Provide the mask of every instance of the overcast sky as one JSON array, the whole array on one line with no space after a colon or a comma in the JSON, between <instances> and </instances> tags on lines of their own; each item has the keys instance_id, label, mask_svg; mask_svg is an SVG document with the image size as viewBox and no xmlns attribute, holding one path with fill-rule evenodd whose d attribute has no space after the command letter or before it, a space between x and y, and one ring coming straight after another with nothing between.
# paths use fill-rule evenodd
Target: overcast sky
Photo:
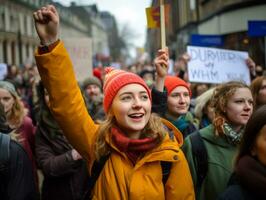
<instances>
[{"instance_id":1,"label":"overcast sky","mask_svg":"<svg viewBox=\"0 0 266 200\"><path fill-rule=\"evenodd\" d=\"M99 11L108 11L114 15L118 23L118 25L123 24L128 24L130 28L130 29L134 30L134 33L139 37L134 40L134 44L139 47L143 47L145 41L146 31L146 23L147 25L146 19L145 8L150 6L151 2L151 0L75 0L76 4L81 5L86 5L97 4L97 7ZM71 1L74 1L72 0L56 0L54 1L59 2L65 6L69 6Z\"/></svg>"}]
</instances>

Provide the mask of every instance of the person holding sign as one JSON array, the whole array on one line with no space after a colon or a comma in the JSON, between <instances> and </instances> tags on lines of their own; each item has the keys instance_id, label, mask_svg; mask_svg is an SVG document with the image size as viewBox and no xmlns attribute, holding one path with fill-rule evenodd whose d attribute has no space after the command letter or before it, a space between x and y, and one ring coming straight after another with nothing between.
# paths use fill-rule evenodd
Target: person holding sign
<instances>
[{"instance_id":1,"label":"person holding sign","mask_svg":"<svg viewBox=\"0 0 266 200\"><path fill-rule=\"evenodd\" d=\"M171 76L167 75L167 71L162 66L167 66L167 63L162 63L163 58L164 59L168 60L168 52L162 51L162 50L158 52L158 55L154 62L157 72L157 78L155 87L152 91L154 101L153 102L153 111L168 120L177 128L182 132L184 138L186 137L197 129L196 123L194 123L194 119L192 115L188 110L190 105L191 91L189 85L183 80L175 76ZM164 87L167 89L164 91Z\"/></svg>"},{"instance_id":2,"label":"person holding sign","mask_svg":"<svg viewBox=\"0 0 266 200\"><path fill-rule=\"evenodd\" d=\"M151 96L149 88L143 80L135 74L121 70L116 70L112 68L106 68L103 105L106 113L106 120L99 125L94 122L88 113L78 86L73 70L72 63L64 46L57 36L59 32L59 16L54 6L49 5L40 9L34 13L35 26L42 45L46 46L45 50L41 45L35 55L37 65L43 82L51 98L50 108L68 140L77 151L86 159L90 173L93 165L103 157L107 158L91 193L91 199L129 199L133 200L144 199L176 199L191 200L195 199L193 185L187 162L180 148L182 138L179 131L151 113ZM168 133L170 129L179 139L170 138ZM162 172L162 168L166 164L172 168Z\"/></svg>"},{"instance_id":3,"label":"person holding sign","mask_svg":"<svg viewBox=\"0 0 266 200\"><path fill-rule=\"evenodd\" d=\"M197 200L212 200L217 198L219 194L225 190L228 181L233 170L233 160L236 155L238 145L242 136L245 126L253 111L253 98L250 90L248 86L241 82L227 82L229 83L222 84L216 87L211 101L211 105L214 110L214 117L212 124L187 137L182 148L185 154L189 164L196 192ZM197 141L203 141L201 152L196 154L192 146L192 140L195 134L197 134L200 140ZM205 168L200 167L204 164ZM204 173L201 172L205 169ZM205 150L206 153L202 152Z\"/></svg>"}]
</instances>

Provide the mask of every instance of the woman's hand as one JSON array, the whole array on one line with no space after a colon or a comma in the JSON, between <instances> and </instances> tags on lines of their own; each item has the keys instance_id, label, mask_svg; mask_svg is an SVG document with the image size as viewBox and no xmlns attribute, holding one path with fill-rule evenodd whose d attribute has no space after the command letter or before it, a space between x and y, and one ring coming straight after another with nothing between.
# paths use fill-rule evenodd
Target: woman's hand
<instances>
[{"instance_id":1,"label":"woman's hand","mask_svg":"<svg viewBox=\"0 0 266 200\"><path fill-rule=\"evenodd\" d=\"M164 48L166 49L162 49L158 50L157 55L157 56L154 61L154 66L155 64L157 74L156 79L155 87L158 91L163 92L164 86L164 81L166 76L168 72L168 67L169 65L168 60L169 62L169 57L168 48Z\"/></svg>"},{"instance_id":2,"label":"woman's hand","mask_svg":"<svg viewBox=\"0 0 266 200\"><path fill-rule=\"evenodd\" d=\"M32 14L35 22L35 27L38 35L40 39L42 45L49 45L57 41L58 40L59 24L59 16L57 12L57 11L53 5L48 5L44 7L43 7Z\"/></svg>"},{"instance_id":3,"label":"woman's hand","mask_svg":"<svg viewBox=\"0 0 266 200\"><path fill-rule=\"evenodd\" d=\"M82 159L82 156L74 149L72 149L71 153L73 160L78 160Z\"/></svg>"},{"instance_id":4,"label":"woman's hand","mask_svg":"<svg viewBox=\"0 0 266 200\"><path fill-rule=\"evenodd\" d=\"M158 50L157 55L154 61L154 64L156 68L157 76L162 77L162 78L166 76L168 71L168 64L169 66L168 60L169 62L169 57L168 48L164 48L166 49L162 49Z\"/></svg>"},{"instance_id":5,"label":"woman's hand","mask_svg":"<svg viewBox=\"0 0 266 200\"><path fill-rule=\"evenodd\" d=\"M246 59L246 63L249 69L250 73L252 76L256 76L256 65L254 61L249 57Z\"/></svg>"}]
</instances>

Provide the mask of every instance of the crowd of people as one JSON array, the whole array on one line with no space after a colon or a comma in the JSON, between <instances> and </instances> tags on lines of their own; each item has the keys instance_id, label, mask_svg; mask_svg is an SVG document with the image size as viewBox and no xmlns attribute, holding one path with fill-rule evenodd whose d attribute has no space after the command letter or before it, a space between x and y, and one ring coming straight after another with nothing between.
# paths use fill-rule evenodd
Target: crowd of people
<instances>
[{"instance_id":1,"label":"crowd of people","mask_svg":"<svg viewBox=\"0 0 266 200\"><path fill-rule=\"evenodd\" d=\"M77 82L68 53L59 37L60 20L56 8L51 4L36 11L33 15L36 30L41 43L35 54L36 65L27 66L21 73L15 65L8 66L8 73L4 80L0 81L0 138L1 151L0 156L0 196L11 200L45 200L62 199L69 200L96 199L186 199L209 200L266 199L266 193L266 76L261 70L256 74L256 66L252 59L246 59L252 80L251 85L236 81L213 85L202 83L188 83L187 66L190 57L186 53L177 58L173 68L169 70L169 53L167 48L159 50L152 65L132 65L125 69L107 67L95 68L92 76L88 76L83 82ZM9 145L8 149L9 165L2 161L5 140Z\"/></svg>"}]
</instances>

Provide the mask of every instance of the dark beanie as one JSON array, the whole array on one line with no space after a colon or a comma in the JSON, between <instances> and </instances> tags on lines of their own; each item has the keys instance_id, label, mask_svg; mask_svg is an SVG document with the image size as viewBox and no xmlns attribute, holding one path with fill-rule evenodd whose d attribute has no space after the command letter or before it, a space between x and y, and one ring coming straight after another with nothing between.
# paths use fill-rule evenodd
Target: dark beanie
<instances>
[{"instance_id":1,"label":"dark beanie","mask_svg":"<svg viewBox=\"0 0 266 200\"><path fill-rule=\"evenodd\" d=\"M96 85L101 89L102 89L102 85L100 80L97 78L93 76L90 76L88 77L84 80L82 85L83 89L87 89L85 88L89 85L93 85L92 84Z\"/></svg>"}]
</instances>

